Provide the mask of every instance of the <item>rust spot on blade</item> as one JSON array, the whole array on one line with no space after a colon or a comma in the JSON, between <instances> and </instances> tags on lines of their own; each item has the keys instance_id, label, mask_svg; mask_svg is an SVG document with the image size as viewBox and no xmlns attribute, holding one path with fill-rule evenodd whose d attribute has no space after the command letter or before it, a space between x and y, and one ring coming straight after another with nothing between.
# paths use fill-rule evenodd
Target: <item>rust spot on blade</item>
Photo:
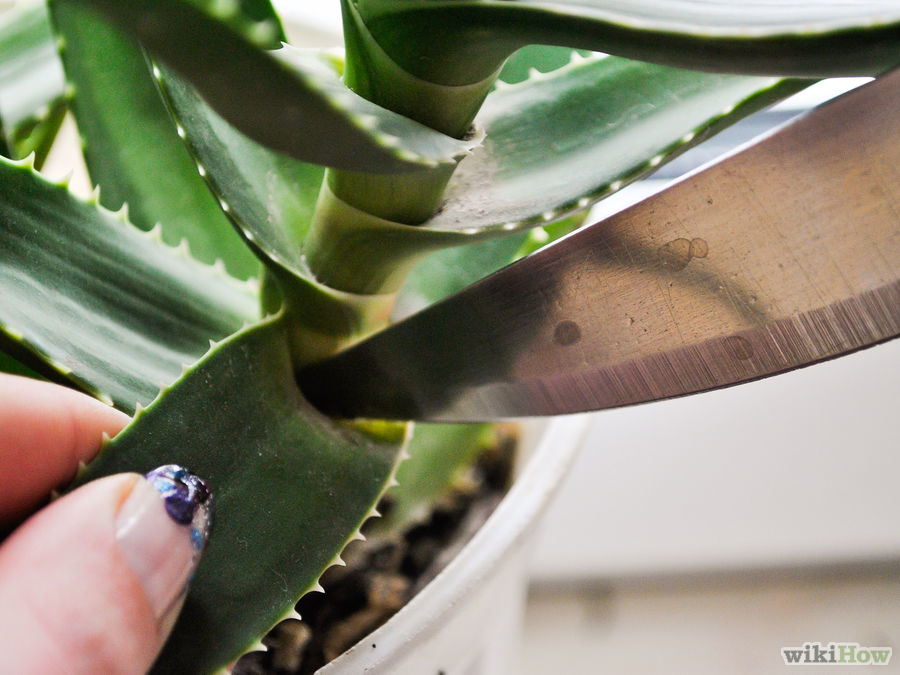
<instances>
[{"instance_id":1,"label":"rust spot on blade","mask_svg":"<svg viewBox=\"0 0 900 675\"><path fill-rule=\"evenodd\" d=\"M561 346L568 346L579 342L581 338L581 331L579 326L576 322L569 320L565 320L558 323L554 330L554 342Z\"/></svg>"}]
</instances>

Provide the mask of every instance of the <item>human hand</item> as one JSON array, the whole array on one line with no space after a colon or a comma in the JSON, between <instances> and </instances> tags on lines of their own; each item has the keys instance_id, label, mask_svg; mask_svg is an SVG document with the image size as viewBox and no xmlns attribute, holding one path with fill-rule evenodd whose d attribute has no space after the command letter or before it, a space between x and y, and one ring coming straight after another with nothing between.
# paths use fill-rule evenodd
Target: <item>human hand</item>
<instances>
[{"instance_id":1,"label":"human hand","mask_svg":"<svg viewBox=\"0 0 900 675\"><path fill-rule=\"evenodd\" d=\"M209 533L211 498L202 481L172 464L146 475L120 474L89 483L46 506L17 527L0 546L0 661L3 672L22 674L65 673L141 673L150 668L172 626L183 601L185 589ZM45 502L51 490L66 485L75 475L79 461L89 461L99 450L104 432L112 436L126 425L130 418L84 395L59 386L0 373L0 528L9 529Z\"/></svg>"}]
</instances>

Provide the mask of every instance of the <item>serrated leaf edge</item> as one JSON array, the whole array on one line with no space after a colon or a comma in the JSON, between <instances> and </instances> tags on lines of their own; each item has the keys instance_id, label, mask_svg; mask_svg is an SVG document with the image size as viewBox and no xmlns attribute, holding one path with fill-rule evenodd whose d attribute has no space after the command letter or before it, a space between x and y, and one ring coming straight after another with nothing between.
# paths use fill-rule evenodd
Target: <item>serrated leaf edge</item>
<instances>
[{"instance_id":1,"label":"serrated leaf edge","mask_svg":"<svg viewBox=\"0 0 900 675\"><path fill-rule=\"evenodd\" d=\"M335 556L330 563L326 565L321 574L315 582L300 592L288 611L269 626L263 634L239 656L245 655L259 650L256 646L262 644L261 638L281 622L288 619L302 620L301 616L296 610L296 605L302 598L311 593L327 593L321 582L325 574L333 567L345 567L346 563L342 556L348 546L355 541L363 541L367 539L362 533L362 528L370 519L381 517L381 514L374 505L363 519L356 530L346 539ZM382 489L375 501L376 506L390 488L398 484L396 477L400 465L410 457L407 449L412 438L414 423L407 423L405 435L401 448L398 452L392 469L382 485Z\"/></svg>"},{"instance_id":2,"label":"serrated leaf edge","mask_svg":"<svg viewBox=\"0 0 900 675\"><path fill-rule=\"evenodd\" d=\"M127 215L127 205L114 212L99 203L100 187L96 186L89 198L83 199L69 189L69 176L57 181L50 179L35 169L35 155L32 151L26 158L18 160L0 158L0 160L14 167L28 172L37 180L51 188L64 191L68 197L85 206L94 208L105 217L111 219L164 249L174 256L195 263L205 269L215 281L228 284L237 290L246 290L255 295L259 294L260 285L258 279L251 278L243 282L231 276L225 269L223 261L218 260L211 264L198 260L192 256L186 240L175 246L170 246L161 239L161 227L158 223L150 232L142 230L129 221ZM9 338L41 360L44 364L88 394L111 407L115 405L113 398L107 393L91 385L75 374L72 369L48 354L36 345L20 330L14 326L0 321L0 331Z\"/></svg>"},{"instance_id":3,"label":"serrated leaf edge","mask_svg":"<svg viewBox=\"0 0 900 675\"><path fill-rule=\"evenodd\" d=\"M603 184L575 199L570 199L554 208L527 218L478 227L457 229L449 227L429 226L430 220L416 227L420 229L443 233L453 232L474 237L485 237L496 236L550 224L581 212L633 182L649 174L663 164L689 148L697 138L729 115L755 98L784 82L786 78L772 77L767 86L762 86L751 95L725 107L716 115L709 118L703 123L663 149L649 159L639 163L619 174L618 178ZM503 85L502 90L526 86L536 81L563 74L573 68L599 60L581 57L585 60L574 59L564 66L548 73L542 73L517 83Z\"/></svg>"}]
</instances>

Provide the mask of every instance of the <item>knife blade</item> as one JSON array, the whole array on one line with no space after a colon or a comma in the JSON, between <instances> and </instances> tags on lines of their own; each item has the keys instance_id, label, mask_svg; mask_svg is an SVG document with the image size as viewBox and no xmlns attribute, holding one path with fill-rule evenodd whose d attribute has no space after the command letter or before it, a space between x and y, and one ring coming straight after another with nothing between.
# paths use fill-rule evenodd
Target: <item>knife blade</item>
<instances>
[{"instance_id":1,"label":"knife blade","mask_svg":"<svg viewBox=\"0 0 900 675\"><path fill-rule=\"evenodd\" d=\"M321 409L335 416L440 421L477 421L589 411L669 398L749 381L821 361L896 337L900 332L900 73L895 71L825 104L746 148L690 175L665 190L605 220L581 230L332 357L303 369L298 375L302 390Z\"/></svg>"}]
</instances>

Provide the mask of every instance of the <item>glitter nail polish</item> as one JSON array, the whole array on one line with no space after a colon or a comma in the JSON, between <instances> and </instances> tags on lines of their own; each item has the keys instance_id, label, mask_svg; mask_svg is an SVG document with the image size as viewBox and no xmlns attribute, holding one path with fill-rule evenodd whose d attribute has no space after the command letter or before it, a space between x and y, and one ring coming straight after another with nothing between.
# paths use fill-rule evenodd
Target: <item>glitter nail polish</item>
<instances>
[{"instance_id":1,"label":"glitter nail polish","mask_svg":"<svg viewBox=\"0 0 900 675\"><path fill-rule=\"evenodd\" d=\"M183 467L175 464L161 466L147 473L145 477L164 499L166 511L173 521L181 525L187 525L191 527L190 537L193 548L199 552L205 547L211 529L213 501L212 494L204 481Z\"/></svg>"}]
</instances>

